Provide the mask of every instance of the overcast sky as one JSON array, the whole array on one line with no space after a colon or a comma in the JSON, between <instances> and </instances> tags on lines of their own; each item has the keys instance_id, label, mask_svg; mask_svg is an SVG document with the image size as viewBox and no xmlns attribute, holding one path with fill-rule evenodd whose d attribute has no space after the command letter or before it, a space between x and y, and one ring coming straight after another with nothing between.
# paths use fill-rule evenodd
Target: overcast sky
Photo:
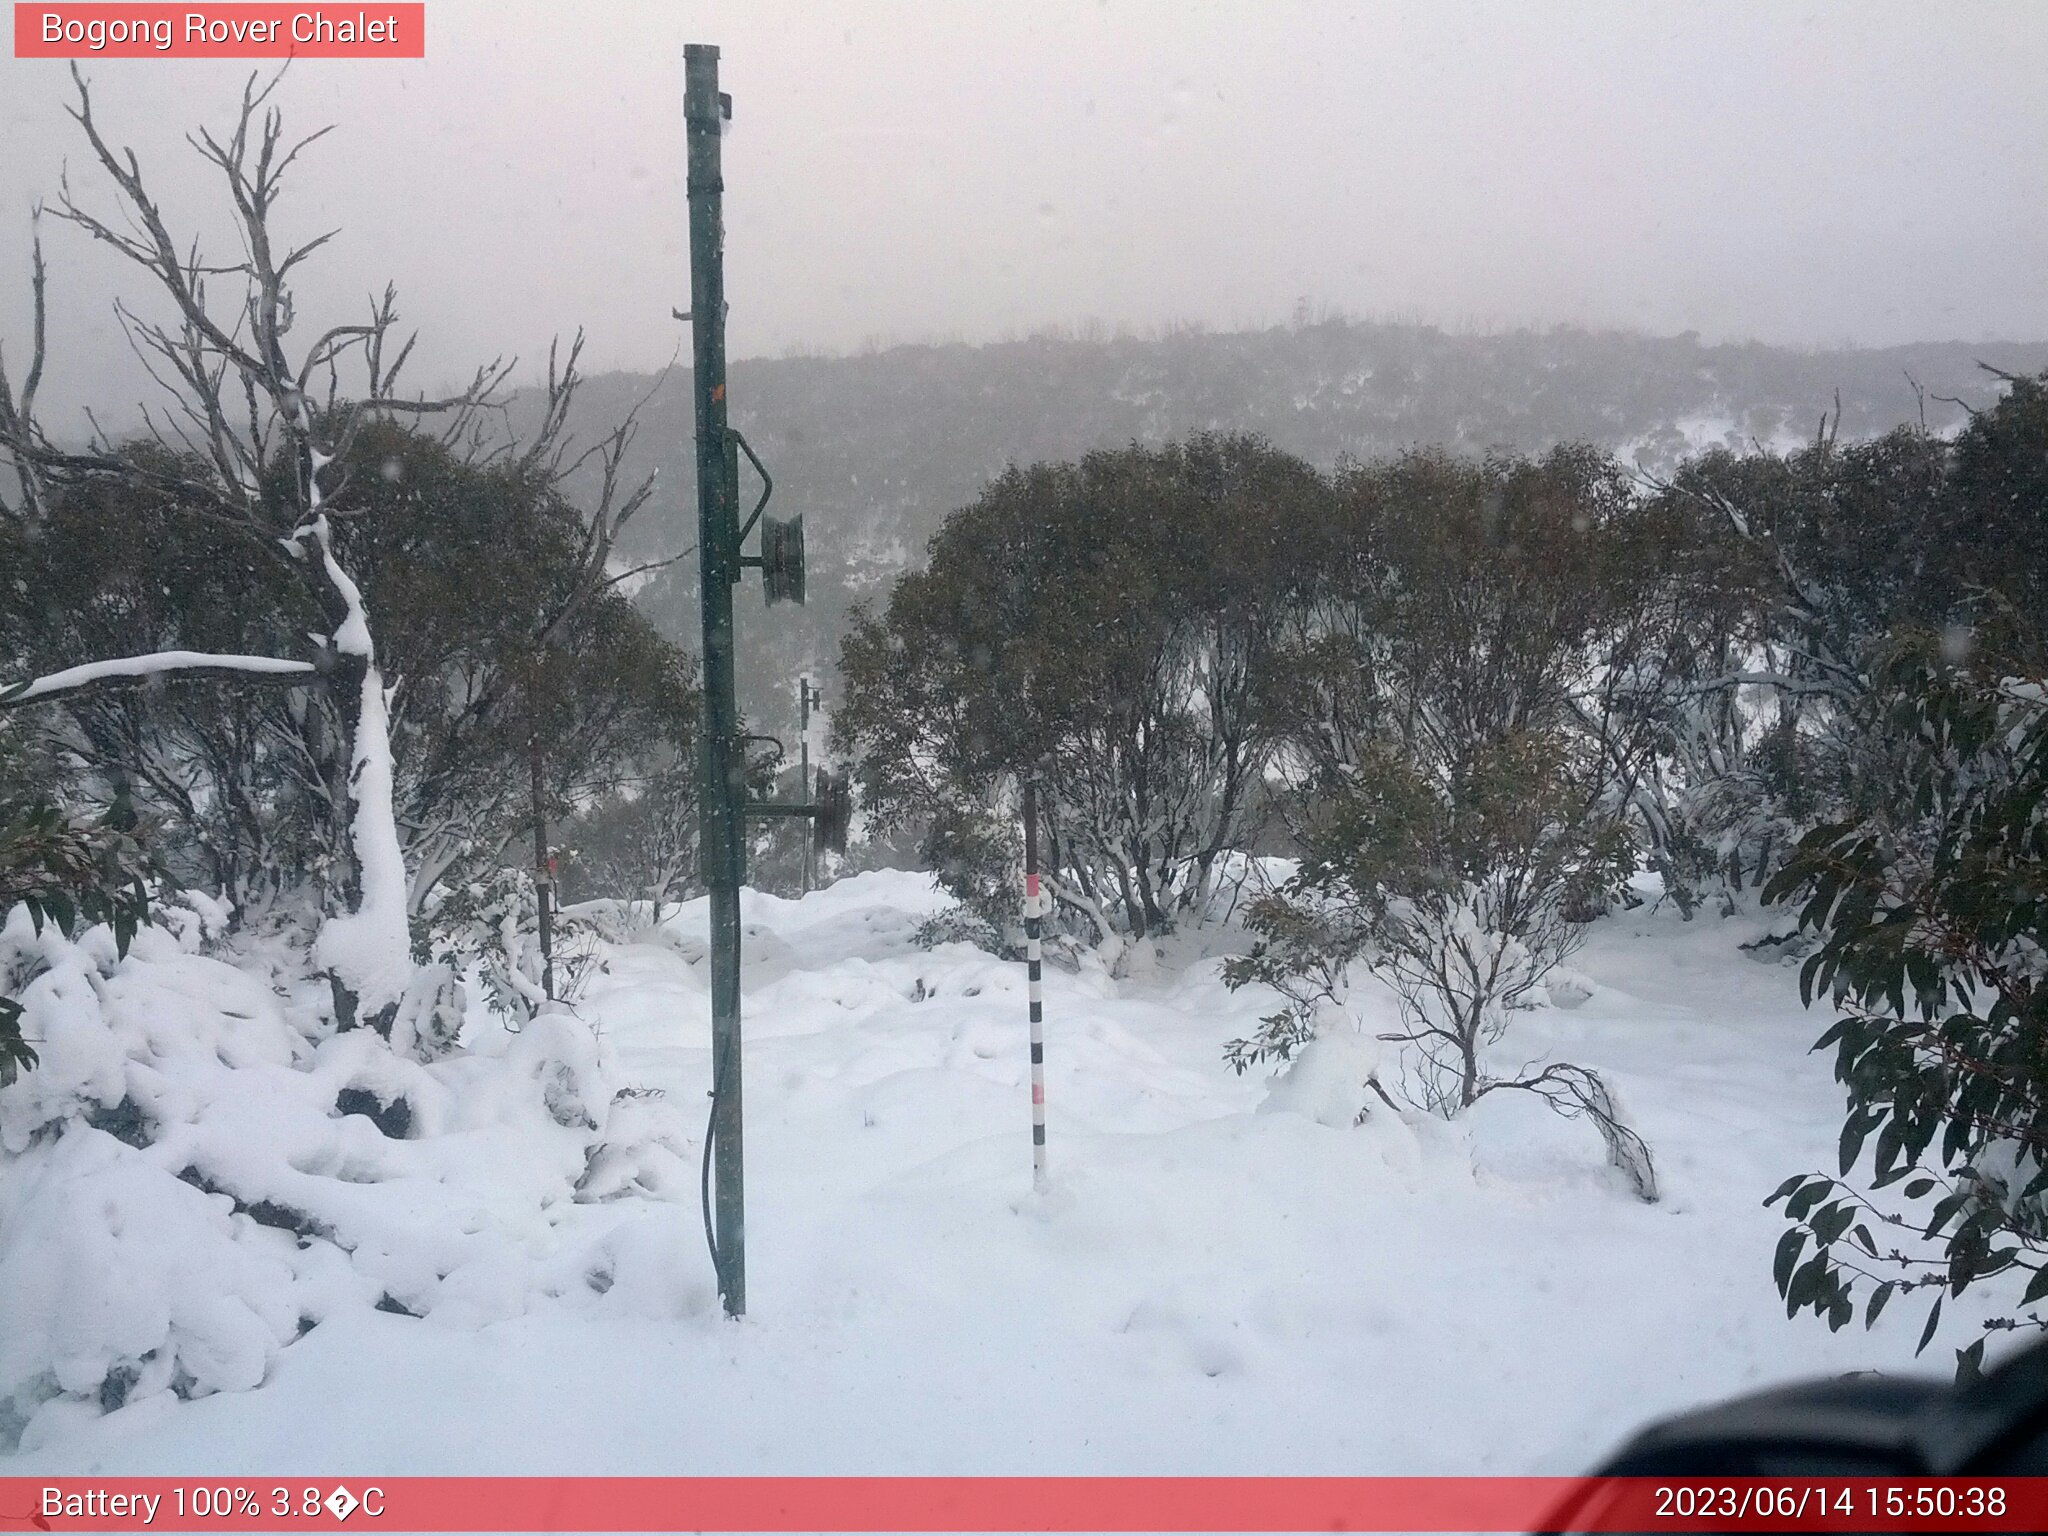
<instances>
[{"instance_id":1,"label":"overcast sky","mask_svg":"<svg viewBox=\"0 0 2048 1536\"><path fill-rule=\"evenodd\" d=\"M1091 318L1139 328L1185 319L1223 328L1284 320L1298 302L1469 329L1561 321L1805 344L2048 338L2048 5L1939 3L1338 3L1334 0L903 0L544 4L529 0L430 0L425 61L296 63L280 91L290 126L337 126L302 162L281 215L290 233L343 229L302 286L302 310L325 324L389 277L423 336L424 386L498 351L538 357L551 333L587 327L594 366L658 367L683 335L668 313L687 297L681 93L684 42L717 42L737 114L726 148L731 344L736 357L945 338L983 340ZM188 228L221 229L183 129L228 118L245 69L226 62L151 59L89 65L99 109ZM81 200L109 201L62 109L70 85L60 61L0 60L0 335L13 359L25 344L28 211L70 161ZM137 389L106 307L119 271L71 229L48 229L56 401Z\"/></svg>"}]
</instances>

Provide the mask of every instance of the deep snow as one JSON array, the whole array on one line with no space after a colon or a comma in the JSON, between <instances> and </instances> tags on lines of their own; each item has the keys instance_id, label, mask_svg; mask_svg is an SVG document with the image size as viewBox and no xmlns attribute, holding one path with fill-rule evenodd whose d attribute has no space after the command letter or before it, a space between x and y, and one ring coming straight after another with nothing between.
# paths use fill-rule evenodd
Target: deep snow
<instances>
[{"instance_id":1,"label":"deep snow","mask_svg":"<svg viewBox=\"0 0 2048 1536\"><path fill-rule=\"evenodd\" d=\"M338 1281L324 1321L270 1358L263 1385L182 1402L166 1391L99 1418L82 1407L47 1418L0 1473L1518 1473L1580 1470L1649 1416L1801 1373L1911 1368L1917 1310L1833 1336L1809 1317L1787 1320L1768 1273L1782 1218L1759 1203L1789 1173L1832 1168L1842 1104L1790 969L1739 952L1758 924L1643 909L1596 923L1562 1002L1520 1014L1501 1049L1507 1066L1552 1052L1607 1073L1655 1152L1663 1201L1634 1200L1590 1127L1500 1096L1455 1125L1380 1111L1354 1128L1331 1086L1349 1073L1233 1076L1220 1055L1274 1000L1220 983L1221 956L1244 942L1226 927L1188 935L1132 979L1046 967L1051 1197L1031 1196L1024 969L958 944L922 951L912 932L941 902L925 876L875 872L796 901L745 897L749 1318L735 1325L717 1316L693 1181L658 1167L647 1180L673 1198L580 1206L552 1225L512 1208L566 1152L507 1144L508 1111L474 1127L506 1161L498 1207L478 1206L483 1230L447 1239L452 1260L488 1243L517 1254L469 1268L472 1296L445 1297L425 1275L417 1319L380 1311ZM663 1087L696 1142L708 1079L708 1000L699 902L638 943L611 945L580 1006L608 1051L607 1080ZM1940 1371L1955 1341L1939 1340L1919 1368ZM605 1291L579 1285L601 1249ZM377 1152L406 1173L405 1141Z\"/></svg>"}]
</instances>

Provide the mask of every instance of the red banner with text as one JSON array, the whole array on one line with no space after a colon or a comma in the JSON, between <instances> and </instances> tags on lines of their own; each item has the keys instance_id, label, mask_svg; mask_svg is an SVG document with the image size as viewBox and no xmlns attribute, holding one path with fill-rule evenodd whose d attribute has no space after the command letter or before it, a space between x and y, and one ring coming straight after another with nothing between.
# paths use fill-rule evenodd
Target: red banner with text
<instances>
[{"instance_id":1,"label":"red banner with text","mask_svg":"<svg viewBox=\"0 0 2048 1536\"><path fill-rule=\"evenodd\" d=\"M798 1532L1435 1532L2048 1531L2048 1478L1564 1478L1068 1477L118 1478L0 1478L0 1532L345 1530L443 1532Z\"/></svg>"},{"instance_id":2,"label":"red banner with text","mask_svg":"<svg viewBox=\"0 0 2048 1536\"><path fill-rule=\"evenodd\" d=\"M425 5L421 3L306 5L247 3L177 5L101 3L14 4L14 37L16 58L423 58L425 54Z\"/></svg>"}]
</instances>

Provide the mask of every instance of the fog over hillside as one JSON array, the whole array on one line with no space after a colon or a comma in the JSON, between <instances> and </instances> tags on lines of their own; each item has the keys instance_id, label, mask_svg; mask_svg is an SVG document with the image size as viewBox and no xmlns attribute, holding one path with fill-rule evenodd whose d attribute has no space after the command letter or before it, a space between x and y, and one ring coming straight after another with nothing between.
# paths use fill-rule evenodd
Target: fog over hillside
<instances>
[{"instance_id":1,"label":"fog over hillside","mask_svg":"<svg viewBox=\"0 0 2048 1536\"><path fill-rule=\"evenodd\" d=\"M2048 343L1937 343L1826 352L1559 328L1471 335L1434 327L1305 317L1295 325L1233 334L1188 329L1155 336L1046 335L1001 344L905 346L855 356L752 359L731 365L732 417L774 475L773 513L806 517L809 604L763 616L752 572L741 602L742 692L748 710L766 729L787 730L799 672L828 679L847 607L884 600L894 574L920 561L931 533L1007 464L1070 459L1093 448L1160 441L1206 430L1252 430L1321 467L1427 444L1475 454L1497 446L1536 452L1563 440L1600 443L1654 476L1708 446L1788 448L1810 439L1839 399L1842 438L1869 437L1920 419L1936 430L1953 429L1968 406L1989 403L1998 381L1983 365L2014 373L2048 368ZM653 391L628 467L634 476L659 468L659 483L623 554L636 563L692 547L696 532L687 368L678 367ZM696 644L695 556L651 576L637 595L670 634ZM589 379L580 402L585 435L619 420L657 381L646 374L606 373Z\"/></svg>"}]
</instances>

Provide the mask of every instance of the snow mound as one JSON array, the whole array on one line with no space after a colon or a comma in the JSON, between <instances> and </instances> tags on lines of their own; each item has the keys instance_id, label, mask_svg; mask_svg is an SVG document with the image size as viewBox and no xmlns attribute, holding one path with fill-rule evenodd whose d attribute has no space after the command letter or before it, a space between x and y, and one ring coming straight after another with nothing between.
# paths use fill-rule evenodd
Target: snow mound
<instances>
[{"instance_id":1,"label":"snow mound","mask_svg":"<svg viewBox=\"0 0 2048 1536\"><path fill-rule=\"evenodd\" d=\"M664 1317L709 1306L674 1278L688 1267L665 1238L632 1232L649 1199L694 1199L694 1155L678 1113L657 1091L619 1088L606 1047L586 1023L564 1012L544 1014L514 1035L483 1017L470 1022L475 1045L430 1062L414 1059L369 1028L336 1031L319 981L277 982L280 956L210 956L221 914L202 902L137 935L125 958L103 927L68 940L16 909L0 927L0 960L41 1061L0 1092L0 1400L0 1445L33 1449L46 1430L165 1391L187 1398L259 1386L284 1347L341 1310L373 1308L473 1325L518 1315L550 1297ZM687 1233L690 1226L664 1211L659 1226Z\"/></svg>"},{"instance_id":2,"label":"snow mound","mask_svg":"<svg viewBox=\"0 0 2048 1536\"><path fill-rule=\"evenodd\" d=\"M1260 1113L1293 1112L1330 1127L1347 1128L1359 1123L1379 1101L1368 1084L1381 1062L1380 1042L1348 1028L1317 1035L1296 1052L1285 1069L1275 1077L1258 1109Z\"/></svg>"},{"instance_id":3,"label":"snow mound","mask_svg":"<svg viewBox=\"0 0 2048 1536\"><path fill-rule=\"evenodd\" d=\"M1559 966L1550 972L1544 982L1546 994L1552 1006L1562 1009L1574 1009L1589 1000L1597 990L1596 984L1582 972L1565 966Z\"/></svg>"},{"instance_id":4,"label":"snow mound","mask_svg":"<svg viewBox=\"0 0 2048 1536\"><path fill-rule=\"evenodd\" d=\"M1836 1333L1785 1317L1768 1274L1784 1219L1761 1200L1786 1175L1833 1159L1842 1103L1792 979L1735 951L1746 925L1689 921L1652 903L1590 923L1578 962L1600 985L1584 1007L1518 1009L1500 1070L1581 1062L1656 1152L1662 1204L1631 1197L1594 1128L1523 1092L1495 1091L1450 1122L1359 1093L1374 1035L1397 1025L1398 998L1362 982L1278 1083L1233 1071L1222 1050L1286 1000L1219 977L1241 930L1184 931L1148 978L1046 965L1044 1023L1051 1191L1033 1193L1028 1015L1021 970L964 945L921 946L917 928L947 901L928 876L890 871L853 876L795 902L746 894L745 920L782 940L747 952L745 1077L752 1305L745 1329L719 1327L694 1196L710 1062L703 901L600 947L579 1007L596 1040L567 1020L516 1040L472 1016L450 1055L382 1050L324 1018L325 990L243 948L227 966L174 915L120 967L91 934L29 978L0 945L7 983L195 1008L158 1049L71 1032L46 1047L91 1097L24 1080L0 1104L0 1128L39 1093L58 1119L0 1158L0 1377L32 1423L0 1476L246 1476L252 1466L334 1475L920 1475L1486 1475L1573 1472L1658 1415L1789 1376L1913 1370L1918 1315ZM127 1081L208 1101L176 1123L204 1132L229 1086L338 1161L213 1170L278 1181L274 1197L386 1252L278 1228L187 1181L119 1107ZM402 1177L351 1185L343 1156L391 1161ZM1402 1102L1404 1051L1387 1042L1378 1078Z\"/></svg>"}]
</instances>

